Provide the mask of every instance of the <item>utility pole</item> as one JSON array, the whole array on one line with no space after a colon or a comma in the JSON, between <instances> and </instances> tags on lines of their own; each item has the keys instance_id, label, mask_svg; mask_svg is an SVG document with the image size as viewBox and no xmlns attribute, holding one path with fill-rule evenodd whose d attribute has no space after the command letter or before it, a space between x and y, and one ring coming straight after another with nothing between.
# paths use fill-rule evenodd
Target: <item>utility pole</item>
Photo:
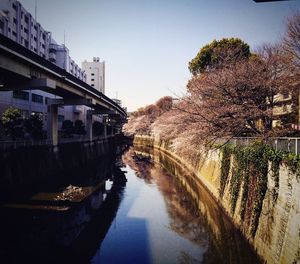
<instances>
[{"instance_id":1,"label":"utility pole","mask_svg":"<svg viewBox=\"0 0 300 264\"><path fill-rule=\"evenodd\" d=\"M37 23L37 0L35 0L35 20Z\"/></svg>"}]
</instances>

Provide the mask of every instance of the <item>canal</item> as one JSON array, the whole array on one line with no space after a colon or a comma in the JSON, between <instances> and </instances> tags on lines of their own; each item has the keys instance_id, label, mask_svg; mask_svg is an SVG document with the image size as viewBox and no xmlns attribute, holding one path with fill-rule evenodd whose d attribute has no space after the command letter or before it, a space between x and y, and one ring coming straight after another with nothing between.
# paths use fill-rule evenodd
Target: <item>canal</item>
<instances>
[{"instance_id":1,"label":"canal","mask_svg":"<svg viewBox=\"0 0 300 264\"><path fill-rule=\"evenodd\" d=\"M0 263L28 263L62 263L165 263L261 263L251 248L204 189L199 188L192 190L195 195L190 195L192 186L184 187L181 180L171 175L159 164L155 163L150 159L137 154L133 147L116 160L105 160L94 163L88 175L82 176L83 170L71 173L74 177L68 176L57 184L16 198L3 201L1 207L0 231L1 235Z\"/></svg>"}]
</instances>

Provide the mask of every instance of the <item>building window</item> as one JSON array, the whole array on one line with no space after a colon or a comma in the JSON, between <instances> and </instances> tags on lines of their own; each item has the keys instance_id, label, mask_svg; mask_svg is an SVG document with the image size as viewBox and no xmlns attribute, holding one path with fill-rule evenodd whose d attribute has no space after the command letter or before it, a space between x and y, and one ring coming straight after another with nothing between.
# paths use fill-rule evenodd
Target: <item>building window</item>
<instances>
[{"instance_id":1,"label":"building window","mask_svg":"<svg viewBox=\"0 0 300 264\"><path fill-rule=\"evenodd\" d=\"M34 52L37 52L37 50L38 49L34 48Z\"/></svg>"},{"instance_id":2,"label":"building window","mask_svg":"<svg viewBox=\"0 0 300 264\"><path fill-rule=\"evenodd\" d=\"M17 24L17 22L16 18L13 18L13 23L16 24Z\"/></svg>"},{"instance_id":3,"label":"building window","mask_svg":"<svg viewBox=\"0 0 300 264\"><path fill-rule=\"evenodd\" d=\"M91 73L91 76L94 76L94 73Z\"/></svg>"},{"instance_id":4,"label":"building window","mask_svg":"<svg viewBox=\"0 0 300 264\"><path fill-rule=\"evenodd\" d=\"M27 49L29 45L28 46L28 41L26 40L24 40L24 44Z\"/></svg>"},{"instance_id":5,"label":"building window","mask_svg":"<svg viewBox=\"0 0 300 264\"><path fill-rule=\"evenodd\" d=\"M28 29L26 28L24 28L24 32L27 33L28 33Z\"/></svg>"},{"instance_id":6,"label":"building window","mask_svg":"<svg viewBox=\"0 0 300 264\"><path fill-rule=\"evenodd\" d=\"M17 10L17 6L13 3L12 6L15 11Z\"/></svg>"},{"instance_id":7,"label":"building window","mask_svg":"<svg viewBox=\"0 0 300 264\"><path fill-rule=\"evenodd\" d=\"M34 102L38 103L43 104L43 96L36 94L32 94L32 102Z\"/></svg>"},{"instance_id":8,"label":"building window","mask_svg":"<svg viewBox=\"0 0 300 264\"><path fill-rule=\"evenodd\" d=\"M13 98L27 101L29 100L29 92L23 91L13 91Z\"/></svg>"},{"instance_id":9,"label":"building window","mask_svg":"<svg viewBox=\"0 0 300 264\"><path fill-rule=\"evenodd\" d=\"M12 31L12 35L16 37L17 35L15 31Z\"/></svg>"},{"instance_id":10,"label":"building window","mask_svg":"<svg viewBox=\"0 0 300 264\"><path fill-rule=\"evenodd\" d=\"M94 87L94 84L91 84L92 87Z\"/></svg>"},{"instance_id":11,"label":"building window","mask_svg":"<svg viewBox=\"0 0 300 264\"><path fill-rule=\"evenodd\" d=\"M37 39L38 38L34 37L34 41L37 41Z\"/></svg>"},{"instance_id":12,"label":"building window","mask_svg":"<svg viewBox=\"0 0 300 264\"><path fill-rule=\"evenodd\" d=\"M0 20L0 29L2 29L3 31L4 27L4 22Z\"/></svg>"},{"instance_id":13,"label":"building window","mask_svg":"<svg viewBox=\"0 0 300 264\"><path fill-rule=\"evenodd\" d=\"M25 18L25 23L29 24L27 23L29 23L29 19L26 15Z\"/></svg>"},{"instance_id":14,"label":"building window","mask_svg":"<svg viewBox=\"0 0 300 264\"><path fill-rule=\"evenodd\" d=\"M35 24L34 28L37 32L37 26Z\"/></svg>"}]
</instances>

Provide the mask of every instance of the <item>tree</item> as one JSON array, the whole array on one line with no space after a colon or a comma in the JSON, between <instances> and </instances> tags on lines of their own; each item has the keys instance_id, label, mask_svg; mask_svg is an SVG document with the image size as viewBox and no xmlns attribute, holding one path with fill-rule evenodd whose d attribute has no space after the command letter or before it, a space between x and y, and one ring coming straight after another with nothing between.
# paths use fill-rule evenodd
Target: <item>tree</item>
<instances>
[{"instance_id":1,"label":"tree","mask_svg":"<svg viewBox=\"0 0 300 264\"><path fill-rule=\"evenodd\" d=\"M283 42L285 51L293 57L293 61L297 67L300 67L300 13L298 10L296 13L287 19L286 28L286 30Z\"/></svg>"},{"instance_id":2,"label":"tree","mask_svg":"<svg viewBox=\"0 0 300 264\"><path fill-rule=\"evenodd\" d=\"M156 102L156 105L161 112L165 112L171 110L171 109L173 105L173 98L169 96L165 96L161 98Z\"/></svg>"},{"instance_id":3,"label":"tree","mask_svg":"<svg viewBox=\"0 0 300 264\"><path fill-rule=\"evenodd\" d=\"M194 75L204 72L208 70L217 68L224 63L236 62L242 59L249 58L251 54L249 45L244 42L238 38L224 38L219 41L215 40L201 48L199 52L197 53L196 57L192 59L189 63L189 68L190 72Z\"/></svg>"},{"instance_id":4,"label":"tree","mask_svg":"<svg viewBox=\"0 0 300 264\"><path fill-rule=\"evenodd\" d=\"M82 121L80 120L76 120L74 124L74 128L73 133L79 135L84 135L86 134L85 127Z\"/></svg>"},{"instance_id":5,"label":"tree","mask_svg":"<svg viewBox=\"0 0 300 264\"><path fill-rule=\"evenodd\" d=\"M41 118L37 115L32 115L27 119L25 120L24 125L26 132L30 134L33 139L41 139L43 136L43 122Z\"/></svg>"},{"instance_id":6,"label":"tree","mask_svg":"<svg viewBox=\"0 0 300 264\"><path fill-rule=\"evenodd\" d=\"M73 124L73 122L69 120L64 120L62 124L62 129L61 127L62 132L62 136L65 137L70 137L72 134L74 129Z\"/></svg>"},{"instance_id":7,"label":"tree","mask_svg":"<svg viewBox=\"0 0 300 264\"><path fill-rule=\"evenodd\" d=\"M11 137L13 139L23 137L24 134L23 129L22 123L23 123L22 115L20 110L12 107L10 107L6 109L2 116L2 122L4 129L6 135Z\"/></svg>"},{"instance_id":8,"label":"tree","mask_svg":"<svg viewBox=\"0 0 300 264\"><path fill-rule=\"evenodd\" d=\"M190 94L187 100L187 107L183 110L190 114L194 123L198 124L199 132L203 138L217 138L237 136L243 136L245 133L262 137L266 137L275 133L272 126L273 120L273 110L277 104L277 94L290 90L292 86L291 82L293 75L292 69L289 64L287 59L279 48L275 46L264 46L254 59L246 59L238 61L234 63L228 63L223 67L193 77L188 86L188 90Z\"/></svg>"}]
</instances>

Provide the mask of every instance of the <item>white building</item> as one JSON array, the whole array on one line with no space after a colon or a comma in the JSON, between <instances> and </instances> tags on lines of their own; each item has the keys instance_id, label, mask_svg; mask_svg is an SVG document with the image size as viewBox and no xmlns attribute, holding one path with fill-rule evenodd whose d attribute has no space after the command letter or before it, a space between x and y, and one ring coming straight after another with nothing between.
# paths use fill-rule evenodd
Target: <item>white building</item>
<instances>
[{"instance_id":1,"label":"white building","mask_svg":"<svg viewBox=\"0 0 300 264\"><path fill-rule=\"evenodd\" d=\"M34 52L44 58L50 61L80 79L86 82L86 76L84 72L70 57L68 48L64 45L59 45L51 36L51 32L46 31L32 16L21 4L19 1L13 0L0 0L0 33Z\"/></svg>"},{"instance_id":2,"label":"white building","mask_svg":"<svg viewBox=\"0 0 300 264\"><path fill-rule=\"evenodd\" d=\"M0 0L0 33L32 51L37 54L62 68L82 81L86 82L86 74L72 59L69 55L69 50L64 44L60 45L52 38L51 33L45 30L22 5L19 1L13 0ZM0 92L0 115L10 106L20 109L24 117L27 117L33 113L38 114L43 118L45 124L46 124L47 114L47 98L59 98L54 95L38 90L18 91ZM85 122L86 108L81 106L67 106L63 107L59 107L59 113L58 120L61 125L63 120L68 119L74 121L79 119Z\"/></svg>"},{"instance_id":3,"label":"white building","mask_svg":"<svg viewBox=\"0 0 300 264\"><path fill-rule=\"evenodd\" d=\"M100 61L99 57L94 57L92 62L89 62L85 60L82 64L82 69L85 71L86 75L86 81L88 84L104 94L105 94L105 61Z\"/></svg>"}]
</instances>

